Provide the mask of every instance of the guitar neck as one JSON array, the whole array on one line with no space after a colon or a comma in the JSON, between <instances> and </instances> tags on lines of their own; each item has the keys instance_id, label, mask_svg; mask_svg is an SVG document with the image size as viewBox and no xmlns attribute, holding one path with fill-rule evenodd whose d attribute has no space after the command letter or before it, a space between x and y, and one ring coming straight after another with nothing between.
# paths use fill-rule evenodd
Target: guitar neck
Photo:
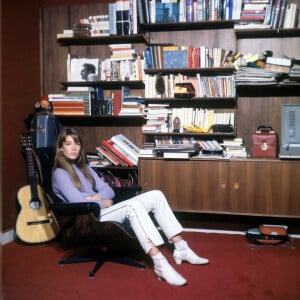
<instances>
[{"instance_id":1,"label":"guitar neck","mask_svg":"<svg viewBox=\"0 0 300 300\"><path fill-rule=\"evenodd\" d=\"M27 166L28 176L30 187L32 197L33 201L34 199L38 199L38 194L37 187L38 183L37 174L34 162L32 151L32 149L28 148L26 148L26 152Z\"/></svg>"}]
</instances>

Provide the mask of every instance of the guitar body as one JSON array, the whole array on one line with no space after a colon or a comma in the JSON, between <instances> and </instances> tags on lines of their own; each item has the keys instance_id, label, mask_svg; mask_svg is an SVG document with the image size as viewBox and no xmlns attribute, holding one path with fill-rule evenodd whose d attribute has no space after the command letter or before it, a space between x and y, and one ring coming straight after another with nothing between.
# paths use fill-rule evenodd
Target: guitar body
<instances>
[{"instance_id":1,"label":"guitar body","mask_svg":"<svg viewBox=\"0 0 300 300\"><path fill-rule=\"evenodd\" d=\"M53 240L56 236L58 232L59 228L55 219L51 212L48 208L48 200L45 195L41 186L37 185L37 189L38 199L32 199L31 190L30 185L23 187L19 189L18 194L18 201L21 207L16 223L16 233L19 239L24 242L33 244L47 242Z\"/></svg>"}]
</instances>

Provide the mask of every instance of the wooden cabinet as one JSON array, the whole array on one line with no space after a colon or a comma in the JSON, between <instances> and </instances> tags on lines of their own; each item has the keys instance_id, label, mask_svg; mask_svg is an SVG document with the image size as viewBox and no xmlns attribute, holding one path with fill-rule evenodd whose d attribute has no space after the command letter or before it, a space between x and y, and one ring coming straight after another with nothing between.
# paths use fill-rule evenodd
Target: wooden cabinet
<instances>
[{"instance_id":1,"label":"wooden cabinet","mask_svg":"<svg viewBox=\"0 0 300 300\"><path fill-rule=\"evenodd\" d=\"M204 160L183 160L141 159L139 166L139 181L145 191L153 189L160 189L165 193L171 206L175 211L251 215L257 215L284 217L300 217L300 201L299 197L300 189L297 179L300 175L300 161L260 160L255 159L243 160L218 161Z\"/></svg>"}]
</instances>

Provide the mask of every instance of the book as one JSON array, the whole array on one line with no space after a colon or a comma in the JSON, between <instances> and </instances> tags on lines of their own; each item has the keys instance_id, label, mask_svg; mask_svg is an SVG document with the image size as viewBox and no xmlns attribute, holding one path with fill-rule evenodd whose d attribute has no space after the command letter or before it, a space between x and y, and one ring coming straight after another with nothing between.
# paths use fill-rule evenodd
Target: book
<instances>
[{"instance_id":1,"label":"book","mask_svg":"<svg viewBox=\"0 0 300 300\"><path fill-rule=\"evenodd\" d=\"M267 65L268 64L271 64L285 66L291 67L292 63L292 59L291 58L283 57L275 57L271 56L273 57L268 56L266 60Z\"/></svg>"},{"instance_id":2,"label":"book","mask_svg":"<svg viewBox=\"0 0 300 300\"><path fill-rule=\"evenodd\" d=\"M104 157L113 164L117 166L119 165L123 166L127 166L127 164L126 164L122 161L109 152L105 147L99 146L95 148L101 157Z\"/></svg>"},{"instance_id":3,"label":"book","mask_svg":"<svg viewBox=\"0 0 300 300\"><path fill-rule=\"evenodd\" d=\"M272 20L272 28L274 29L279 27L280 14L281 8L281 0L276 0L274 6L274 16Z\"/></svg>"},{"instance_id":4,"label":"book","mask_svg":"<svg viewBox=\"0 0 300 300\"><path fill-rule=\"evenodd\" d=\"M127 157L116 148L113 142L109 139L105 139L103 140L102 140L101 144L111 151L113 153L116 155L129 166L131 167L135 166L135 164L132 160Z\"/></svg>"},{"instance_id":5,"label":"book","mask_svg":"<svg viewBox=\"0 0 300 300\"><path fill-rule=\"evenodd\" d=\"M283 25L283 28L291 28L295 27L296 23L297 15L297 4L293 3L288 3L286 7L286 12Z\"/></svg>"},{"instance_id":6,"label":"book","mask_svg":"<svg viewBox=\"0 0 300 300\"><path fill-rule=\"evenodd\" d=\"M113 105L113 109L112 111L115 116L119 115L121 109L122 101L122 92L120 91L116 91L114 92L113 93L113 98L112 96Z\"/></svg>"},{"instance_id":7,"label":"book","mask_svg":"<svg viewBox=\"0 0 300 300\"><path fill-rule=\"evenodd\" d=\"M165 69L172 68L187 68L188 64L188 59L187 50L163 50L162 54L163 56L163 68L167 68Z\"/></svg>"},{"instance_id":8,"label":"book","mask_svg":"<svg viewBox=\"0 0 300 300\"><path fill-rule=\"evenodd\" d=\"M165 2L158 2L158 0L155 4L155 22L158 23L178 22L179 22L179 1Z\"/></svg>"},{"instance_id":9,"label":"book","mask_svg":"<svg viewBox=\"0 0 300 300\"><path fill-rule=\"evenodd\" d=\"M278 28L283 28L283 25L285 17L286 12L287 0L281 0L280 16L279 17Z\"/></svg>"},{"instance_id":10,"label":"book","mask_svg":"<svg viewBox=\"0 0 300 300\"><path fill-rule=\"evenodd\" d=\"M130 9L129 0L117 0L116 3L116 30L118 35L129 35L130 31Z\"/></svg>"},{"instance_id":11,"label":"book","mask_svg":"<svg viewBox=\"0 0 300 300\"><path fill-rule=\"evenodd\" d=\"M138 157L140 152L140 148L126 137L122 134L118 134L113 136L112 135L111 139L114 143L124 150L130 156L137 162L138 161Z\"/></svg>"},{"instance_id":12,"label":"book","mask_svg":"<svg viewBox=\"0 0 300 300\"><path fill-rule=\"evenodd\" d=\"M189 159L191 157L191 153L183 152L164 152L163 154L163 158L168 159Z\"/></svg>"},{"instance_id":13,"label":"book","mask_svg":"<svg viewBox=\"0 0 300 300\"><path fill-rule=\"evenodd\" d=\"M110 35L114 35L117 34L116 21L116 3L114 2L108 4L109 18L109 33Z\"/></svg>"},{"instance_id":14,"label":"book","mask_svg":"<svg viewBox=\"0 0 300 300\"><path fill-rule=\"evenodd\" d=\"M139 157L155 157L154 153L153 152L154 149L152 148L148 148L150 149L140 149Z\"/></svg>"},{"instance_id":15,"label":"book","mask_svg":"<svg viewBox=\"0 0 300 300\"><path fill-rule=\"evenodd\" d=\"M193 22L194 20L194 5L193 0L186 0L186 22Z\"/></svg>"}]
</instances>

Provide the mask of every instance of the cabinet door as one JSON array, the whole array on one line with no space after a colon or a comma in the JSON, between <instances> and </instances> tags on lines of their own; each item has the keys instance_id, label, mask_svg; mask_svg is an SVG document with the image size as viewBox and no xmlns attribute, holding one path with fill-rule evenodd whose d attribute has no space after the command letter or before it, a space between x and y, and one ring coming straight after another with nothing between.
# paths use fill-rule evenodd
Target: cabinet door
<instances>
[{"instance_id":1,"label":"cabinet door","mask_svg":"<svg viewBox=\"0 0 300 300\"><path fill-rule=\"evenodd\" d=\"M255 215L285 216L288 217L300 215L300 202L299 195L300 187L299 183L300 169L300 162L293 162L289 161L285 162L277 160L261 160L254 160L252 161L232 161L230 164L230 192L229 196L231 200L231 208L233 213Z\"/></svg>"},{"instance_id":2,"label":"cabinet door","mask_svg":"<svg viewBox=\"0 0 300 300\"><path fill-rule=\"evenodd\" d=\"M230 206L228 195L228 162L212 161L177 161L157 159L151 160L141 159L139 165L139 171L140 181L143 191L148 191L154 189L162 190L165 194L171 206L175 211L206 212L229 212Z\"/></svg>"}]
</instances>

